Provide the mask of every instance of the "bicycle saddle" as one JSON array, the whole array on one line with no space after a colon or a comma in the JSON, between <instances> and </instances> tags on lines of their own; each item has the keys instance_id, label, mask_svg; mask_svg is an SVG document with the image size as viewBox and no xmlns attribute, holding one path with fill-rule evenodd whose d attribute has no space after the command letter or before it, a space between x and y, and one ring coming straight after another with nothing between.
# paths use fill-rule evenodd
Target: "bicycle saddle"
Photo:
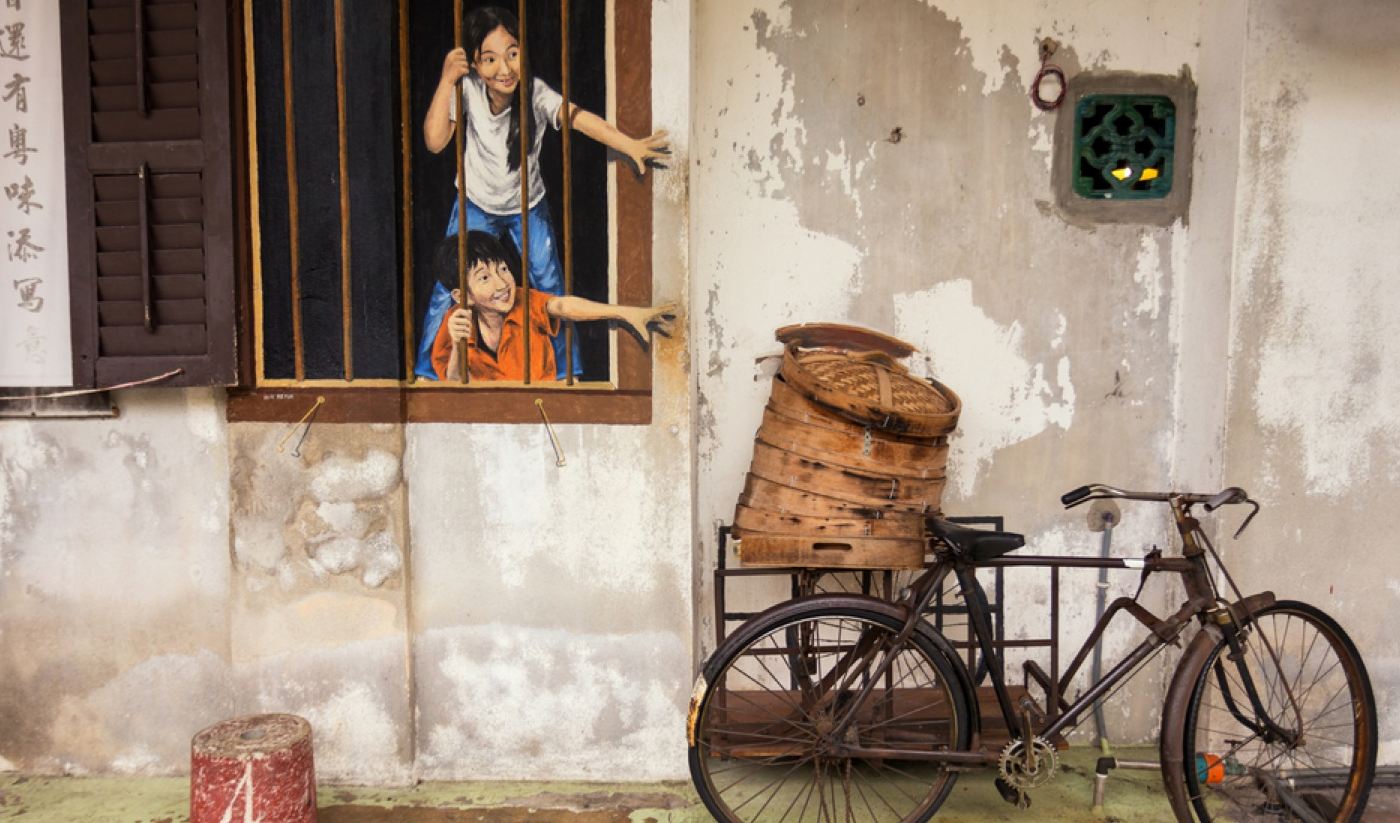
<instances>
[{"instance_id":1,"label":"bicycle saddle","mask_svg":"<svg viewBox=\"0 0 1400 823\"><path fill-rule=\"evenodd\" d=\"M937 518L929 518L928 523L935 536L945 541L974 562L982 562L996 558L1024 546L1024 538L1021 534L983 530L962 526Z\"/></svg>"}]
</instances>

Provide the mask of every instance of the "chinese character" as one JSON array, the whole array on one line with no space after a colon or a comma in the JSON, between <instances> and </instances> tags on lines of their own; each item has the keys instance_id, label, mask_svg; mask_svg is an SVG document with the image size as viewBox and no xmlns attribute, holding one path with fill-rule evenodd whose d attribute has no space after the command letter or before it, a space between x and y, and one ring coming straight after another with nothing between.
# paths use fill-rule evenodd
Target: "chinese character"
<instances>
[{"instance_id":1,"label":"chinese character","mask_svg":"<svg viewBox=\"0 0 1400 823\"><path fill-rule=\"evenodd\" d=\"M32 365L42 366L46 361L44 342L40 326L30 325L26 329L27 333L26 338L19 343L18 347L26 351L28 360Z\"/></svg>"},{"instance_id":2,"label":"chinese character","mask_svg":"<svg viewBox=\"0 0 1400 823\"><path fill-rule=\"evenodd\" d=\"M38 253L44 251L45 247L38 246L31 239L31 232L29 228L22 228L17 233L13 231L7 232L8 237L15 238L14 244L7 243L7 252L9 260L14 261L27 262L38 257Z\"/></svg>"},{"instance_id":3,"label":"chinese character","mask_svg":"<svg viewBox=\"0 0 1400 823\"><path fill-rule=\"evenodd\" d=\"M16 159L20 165L26 165L29 154L38 153L38 148L27 146L27 130L15 122L9 132L9 144L12 149L3 156Z\"/></svg>"},{"instance_id":4,"label":"chinese character","mask_svg":"<svg viewBox=\"0 0 1400 823\"><path fill-rule=\"evenodd\" d=\"M43 282L41 278L31 277L13 281L14 288L19 292L20 301L18 307L33 313L38 313L42 308L45 299L37 294L37 289Z\"/></svg>"},{"instance_id":5,"label":"chinese character","mask_svg":"<svg viewBox=\"0 0 1400 823\"><path fill-rule=\"evenodd\" d=\"M32 209L37 208L42 209L43 205L35 200L35 189L32 181L27 174L22 183L15 183L5 186L4 191L7 198L12 201L18 200L17 207L26 214L30 214Z\"/></svg>"},{"instance_id":6,"label":"chinese character","mask_svg":"<svg viewBox=\"0 0 1400 823\"><path fill-rule=\"evenodd\" d=\"M14 99L17 112L27 112L27 91L25 85L33 79L17 72L13 74L13 79L4 86L6 93L0 100L0 102L7 102Z\"/></svg>"},{"instance_id":7,"label":"chinese character","mask_svg":"<svg viewBox=\"0 0 1400 823\"><path fill-rule=\"evenodd\" d=\"M0 58L7 58L21 61L29 59L30 55L23 53L26 47L24 31L24 21L4 25L5 34L3 39L0 43Z\"/></svg>"},{"instance_id":8,"label":"chinese character","mask_svg":"<svg viewBox=\"0 0 1400 823\"><path fill-rule=\"evenodd\" d=\"M6 0L6 7L17 11L22 10L21 5L21 0Z\"/></svg>"}]
</instances>

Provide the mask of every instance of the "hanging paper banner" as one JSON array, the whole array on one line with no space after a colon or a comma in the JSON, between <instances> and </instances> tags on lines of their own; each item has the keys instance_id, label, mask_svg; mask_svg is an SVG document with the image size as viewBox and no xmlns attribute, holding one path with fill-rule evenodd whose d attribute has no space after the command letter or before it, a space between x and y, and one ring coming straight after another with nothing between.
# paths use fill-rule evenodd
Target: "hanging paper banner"
<instances>
[{"instance_id":1,"label":"hanging paper banner","mask_svg":"<svg viewBox=\"0 0 1400 823\"><path fill-rule=\"evenodd\" d=\"M72 383L67 244L65 169L58 4L47 0L2 0L0 7L0 241L5 245L0 260L0 386L66 386Z\"/></svg>"}]
</instances>

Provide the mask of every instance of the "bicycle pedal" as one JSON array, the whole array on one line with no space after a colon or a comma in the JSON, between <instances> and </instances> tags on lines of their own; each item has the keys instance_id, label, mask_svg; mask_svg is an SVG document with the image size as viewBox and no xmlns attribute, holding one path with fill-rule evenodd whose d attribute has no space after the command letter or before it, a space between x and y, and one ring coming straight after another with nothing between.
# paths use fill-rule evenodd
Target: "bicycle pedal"
<instances>
[{"instance_id":1,"label":"bicycle pedal","mask_svg":"<svg viewBox=\"0 0 1400 823\"><path fill-rule=\"evenodd\" d=\"M1009 784L1001 778L997 778L994 782L996 788L1003 800L1015 806L1019 809L1028 809L1030 805L1030 799L1029 795L1017 789Z\"/></svg>"}]
</instances>

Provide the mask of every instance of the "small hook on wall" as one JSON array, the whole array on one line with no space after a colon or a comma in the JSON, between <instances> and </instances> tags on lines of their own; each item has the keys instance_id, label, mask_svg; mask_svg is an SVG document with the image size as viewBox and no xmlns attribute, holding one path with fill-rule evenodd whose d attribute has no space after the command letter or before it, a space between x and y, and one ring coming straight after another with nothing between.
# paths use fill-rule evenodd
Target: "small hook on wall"
<instances>
[{"instance_id":1,"label":"small hook on wall","mask_svg":"<svg viewBox=\"0 0 1400 823\"><path fill-rule=\"evenodd\" d=\"M319 396L310 408L279 441L276 448L277 453L283 453L286 443L296 431L296 426L306 425L291 453L293 457L301 457L301 447L308 435L316 414L321 406L326 402L324 396Z\"/></svg>"},{"instance_id":2,"label":"small hook on wall","mask_svg":"<svg viewBox=\"0 0 1400 823\"><path fill-rule=\"evenodd\" d=\"M560 444L547 414L545 410L543 400L537 397L535 404L539 411L546 429L553 449L555 453L557 467L564 467L566 464L566 460Z\"/></svg>"}]
</instances>

